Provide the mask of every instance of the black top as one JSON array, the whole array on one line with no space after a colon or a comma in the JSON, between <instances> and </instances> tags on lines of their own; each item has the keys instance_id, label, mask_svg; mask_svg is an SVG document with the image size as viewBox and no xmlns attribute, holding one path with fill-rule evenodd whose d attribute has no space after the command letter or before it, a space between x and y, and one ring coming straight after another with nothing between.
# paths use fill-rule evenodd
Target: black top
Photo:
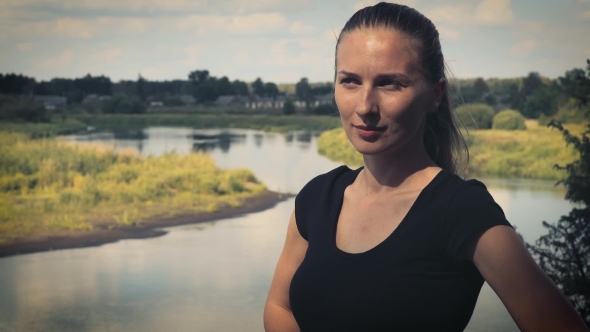
<instances>
[{"instance_id":1,"label":"black top","mask_svg":"<svg viewBox=\"0 0 590 332\"><path fill-rule=\"evenodd\" d=\"M292 312L302 331L463 331L471 316L484 279L465 253L466 244L478 234L495 225L510 225L499 207L481 182L474 180L465 181L448 171L441 171L421 192L405 217L392 234L374 248L362 253L353 254L342 251L336 246L336 228L346 187L352 183L362 168L355 170L342 166L310 181L298 194L295 201L295 212L298 230L309 245L304 260L293 276L289 293Z\"/></svg>"}]
</instances>

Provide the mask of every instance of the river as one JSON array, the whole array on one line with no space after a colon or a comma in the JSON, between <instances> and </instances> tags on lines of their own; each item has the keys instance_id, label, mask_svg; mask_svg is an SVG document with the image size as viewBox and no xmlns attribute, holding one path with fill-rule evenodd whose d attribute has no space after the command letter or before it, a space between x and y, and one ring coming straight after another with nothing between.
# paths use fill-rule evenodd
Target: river
<instances>
[{"instance_id":1,"label":"river","mask_svg":"<svg viewBox=\"0 0 590 332\"><path fill-rule=\"evenodd\" d=\"M167 228L167 235L151 239L125 240L96 247L64 250L0 258L0 331L262 331L262 311L275 265L283 244L288 220L295 200L289 199L265 211L207 223ZM133 148L144 154L158 155L167 152L188 153L192 151L206 151L224 168L249 168L271 190L296 193L312 178L340 165L317 154L317 134L302 132L281 134L247 130L195 130L188 128L151 127L140 131L120 133L94 133L66 137L75 142L102 142L120 149ZM492 195L505 211L507 217L528 242L546 233L540 223L544 220L553 222L572 208L563 198L565 191L554 188L553 183L544 181L480 179L487 185ZM480 295L475 311L466 331L519 331L495 293L485 284Z\"/></svg>"}]
</instances>

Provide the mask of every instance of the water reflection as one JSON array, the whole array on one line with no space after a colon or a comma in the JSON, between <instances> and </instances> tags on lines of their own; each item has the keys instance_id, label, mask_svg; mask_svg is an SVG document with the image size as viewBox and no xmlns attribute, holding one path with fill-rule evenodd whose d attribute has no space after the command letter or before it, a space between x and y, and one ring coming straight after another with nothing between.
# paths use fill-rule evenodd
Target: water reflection
<instances>
[{"instance_id":1,"label":"water reflection","mask_svg":"<svg viewBox=\"0 0 590 332\"><path fill-rule=\"evenodd\" d=\"M218 148L225 153L229 152L230 148L232 144L243 144L246 142L247 134L236 134L229 132L222 132L218 134L208 134L196 133L191 135L194 141L193 146L193 150L197 152L207 152Z\"/></svg>"}]
</instances>

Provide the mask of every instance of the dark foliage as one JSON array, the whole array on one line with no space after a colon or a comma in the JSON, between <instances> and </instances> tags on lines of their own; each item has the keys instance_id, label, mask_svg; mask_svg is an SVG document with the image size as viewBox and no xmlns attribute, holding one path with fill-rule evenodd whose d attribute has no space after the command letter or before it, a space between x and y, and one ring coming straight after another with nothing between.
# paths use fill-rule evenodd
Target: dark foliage
<instances>
[{"instance_id":1,"label":"dark foliage","mask_svg":"<svg viewBox=\"0 0 590 332\"><path fill-rule=\"evenodd\" d=\"M325 104L317 106L313 110L313 112L318 115L339 115L339 114L335 106L330 104Z\"/></svg>"},{"instance_id":2,"label":"dark foliage","mask_svg":"<svg viewBox=\"0 0 590 332\"><path fill-rule=\"evenodd\" d=\"M11 96L0 96L0 121L16 121L39 122L49 122L51 119L51 112L47 110L42 102L33 100L27 97Z\"/></svg>"},{"instance_id":3,"label":"dark foliage","mask_svg":"<svg viewBox=\"0 0 590 332\"><path fill-rule=\"evenodd\" d=\"M286 115L291 115L295 113L295 107L292 101L286 101L283 106L283 113Z\"/></svg>"},{"instance_id":4,"label":"dark foliage","mask_svg":"<svg viewBox=\"0 0 590 332\"><path fill-rule=\"evenodd\" d=\"M590 124L581 137L574 136L558 122L552 121L548 125L561 131L567 143L572 145L580 154L580 159L565 166L555 166L556 168L567 172L567 177L558 183L565 185L567 189L566 199L581 206L575 208L567 215L561 217L557 224L550 224L543 221L543 226L549 230L547 234L539 238L534 245L527 244L527 246L542 268L561 290L570 301L590 328L590 140L588 136L590 132Z\"/></svg>"},{"instance_id":5,"label":"dark foliage","mask_svg":"<svg viewBox=\"0 0 590 332\"><path fill-rule=\"evenodd\" d=\"M104 113L110 113L133 114L140 114L146 112L146 107L144 103L136 96L131 96L117 95L103 102L102 109Z\"/></svg>"}]
</instances>

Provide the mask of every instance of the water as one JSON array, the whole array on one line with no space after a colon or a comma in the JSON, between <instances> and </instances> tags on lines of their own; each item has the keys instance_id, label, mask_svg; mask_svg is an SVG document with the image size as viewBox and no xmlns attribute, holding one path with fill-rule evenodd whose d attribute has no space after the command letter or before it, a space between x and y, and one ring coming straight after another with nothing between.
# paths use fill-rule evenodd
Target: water
<instances>
[{"instance_id":1,"label":"water","mask_svg":"<svg viewBox=\"0 0 590 332\"><path fill-rule=\"evenodd\" d=\"M158 238L138 240L125 240L97 247L56 251L4 258L0 259L0 331L262 331L262 311L276 262L282 248L289 216L295 200L289 199L266 211L208 223L168 228L169 234ZM98 141L155 155L174 150L181 154L191 151L207 151L224 168L248 167L272 190L296 193L310 179L339 165L318 155L316 151L316 135L303 132L291 133L286 135L246 130L195 130L187 128L165 128L159 127L131 133L106 133L68 137L75 141ZM572 208L563 199L563 191L556 190L550 181L483 180L510 220L527 241L532 241L544 233L541 220L555 221ZM488 286L484 285L467 331L519 331L500 301Z\"/></svg>"}]
</instances>

